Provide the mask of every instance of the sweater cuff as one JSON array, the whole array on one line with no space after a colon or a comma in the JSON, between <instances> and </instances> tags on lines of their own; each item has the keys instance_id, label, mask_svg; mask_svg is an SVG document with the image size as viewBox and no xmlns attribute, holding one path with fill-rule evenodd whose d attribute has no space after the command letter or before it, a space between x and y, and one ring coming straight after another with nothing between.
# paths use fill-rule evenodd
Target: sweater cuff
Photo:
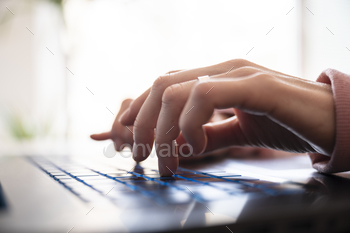
<instances>
[{"instance_id":1,"label":"sweater cuff","mask_svg":"<svg viewBox=\"0 0 350 233\"><path fill-rule=\"evenodd\" d=\"M317 80L317 82L325 83L331 85L333 91L333 95L335 106L336 129L335 136L335 145L331 157L316 153L309 153L312 163L314 168L320 172L325 173L330 173L341 172L350 170L350 75L345 74L333 69L327 69L321 73Z\"/></svg>"}]
</instances>

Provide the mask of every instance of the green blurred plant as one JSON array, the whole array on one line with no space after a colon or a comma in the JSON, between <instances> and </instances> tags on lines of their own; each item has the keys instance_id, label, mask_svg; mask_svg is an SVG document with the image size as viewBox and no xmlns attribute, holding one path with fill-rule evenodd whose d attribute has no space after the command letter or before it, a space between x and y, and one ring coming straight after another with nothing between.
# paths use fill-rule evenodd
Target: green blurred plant
<instances>
[{"instance_id":1,"label":"green blurred plant","mask_svg":"<svg viewBox=\"0 0 350 233\"><path fill-rule=\"evenodd\" d=\"M24 11L22 10L28 11L31 6L36 3L45 1L48 2L49 2L57 6L59 9L62 15L63 15L63 7L65 0L16 0L15 3L16 4L11 4L11 8L14 7L19 10ZM13 15L12 14L10 11L7 10L2 12L4 12L4 14L0 15L0 25L5 23L11 19ZM3 1L1 0L0 2L0 6L2 5L7 7L7 5L8 1Z\"/></svg>"},{"instance_id":2,"label":"green blurred plant","mask_svg":"<svg viewBox=\"0 0 350 233\"><path fill-rule=\"evenodd\" d=\"M52 126L52 122L51 118L44 118L47 120L35 121L30 117L12 114L11 114L6 117L6 119L7 127L10 134L14 139L19 141L26 140L31 140L38 137L45 137L49 135L51 131Z\"/></svg>"},{"instance_id":3,"label":"green blurred plant","mask_svg":"<svg viewBox=\"0 0 350 233\"><path fill-rule=\"evenodd\" d=\"M48 118L39 122L35 122L35 120L27 116L23 116L19 114L13 114L11 113L5 117L5 122L8 129L10 135L16 140L31 140L37 137L43 137L47 136L50 132L52 127L52 120ZM0 0L0 6L9 7L10 10L15 12L26 13L30 12L32 6L40 2L48 2L58 7L63 19L63 10L64 0L27 0L5 1ZM5 10L0 16L0 25L6 23L11 20L13 15L9 10Z\"/></svg>"},{"instance_id":4,"label":"green blurred plant","mask_svg":"<svg viewBox=\"0 0 350 233\"><path fill-rule=\"evenodd\" d=\"M28 127L27 123L26 125L25 123L21 117L17 116L11 116L13 117L8 117L7 124L8 122L8 128L11 135L17 140L25 140L33 139L35 136L35 129L34 131L33 127Z\"/></svg>"}]
</instances>

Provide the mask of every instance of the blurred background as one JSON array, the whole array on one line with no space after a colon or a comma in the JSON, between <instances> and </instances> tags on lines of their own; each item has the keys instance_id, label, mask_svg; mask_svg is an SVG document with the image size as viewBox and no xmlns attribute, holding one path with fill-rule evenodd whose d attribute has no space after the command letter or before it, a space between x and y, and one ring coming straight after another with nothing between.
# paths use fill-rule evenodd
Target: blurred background
<instances>
[{"instance_id":1,"label":"blurred background","mask_svg":"<svg viewBox=\"0 0 350 233\"><path fill-rule=\"evenodd\" d=\"M134 98L148 88L158 76L172 70L194 68L218 63L235 58L243 58L279 71L314 81L325 68L334 68L350 74L350 2L345 0L341 1L243 1L221 0L216 1L198 0L65 0L0 0L0 155L15 155L41 152L64 153L71 148L66 144L85 149L92 145L99 145L101 155L103 146L89 139L89 134L109 130L118 111L121 101L126 97Z\"/></svg>"}]
</instances>

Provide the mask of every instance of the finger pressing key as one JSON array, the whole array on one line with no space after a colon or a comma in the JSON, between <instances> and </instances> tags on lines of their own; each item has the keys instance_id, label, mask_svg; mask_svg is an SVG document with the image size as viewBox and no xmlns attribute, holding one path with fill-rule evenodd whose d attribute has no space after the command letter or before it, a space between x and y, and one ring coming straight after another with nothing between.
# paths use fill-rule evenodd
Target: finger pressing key
<instances>
[{"instance_id":1,"label":"finger pressing key","mask_svg":"<svg viewBox=\"0 0 350 233\"><path fill-rule=\"evenodd\" d=\"M174 140L178 137L180 133L179 124L178 124L180 115L189 95L192 88L197 81L193 80L194 81L190 81L169 86L165 91L162 98L162 105L157 123L156 137L155 140L156 150L158 158L158 163L160 174L163 176L172 176L171 172L166 167L175 172L177 168L178 164L178 154L172 154L175 149ZM170 150L164 150L167 146Z\"/></svg>"}]
</instances>

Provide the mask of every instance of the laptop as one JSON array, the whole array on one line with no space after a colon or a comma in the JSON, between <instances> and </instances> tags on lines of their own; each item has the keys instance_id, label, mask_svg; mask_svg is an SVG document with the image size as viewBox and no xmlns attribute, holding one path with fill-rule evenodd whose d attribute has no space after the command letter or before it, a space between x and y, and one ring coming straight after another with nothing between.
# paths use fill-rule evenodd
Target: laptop
<instances>
[{"instance_id":1,"label":"laptop","mask_svg":"<svg viewBox=\"0 0 350 233\"><path fill-rule=\"evenodd\" d=\"M350 232L350 174L326 175L320 174L311 168L309 159L306 155L283 156L272 158L260 158L240 159L222 156L202 160L180 166L172 177L160 177L157 168L157 158L154 156L137 165L131 158L124 158L118 154L111 158L100 155L89 156L82 154L75 156L59 156L39 155L20 157L0 157L0 232L187 232L265 232Z\"/></svg>"}]
</instances>

